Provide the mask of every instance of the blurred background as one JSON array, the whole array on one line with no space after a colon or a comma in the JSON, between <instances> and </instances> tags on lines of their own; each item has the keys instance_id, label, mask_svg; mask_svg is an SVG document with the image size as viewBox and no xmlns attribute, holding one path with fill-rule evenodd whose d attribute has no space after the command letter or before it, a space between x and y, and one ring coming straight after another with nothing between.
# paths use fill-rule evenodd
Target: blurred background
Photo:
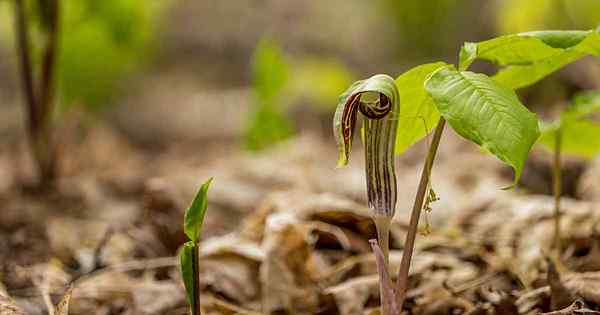
<instances>
[{"instance_id":1,"label":"blurred background","mask_svg":"<svg viewBox=\"0 0 600 315\"><path fill-rule=\"evenodd\" d=\"M31 194L22 184L35 175L26 137L26 115L15 37L13 0L0 0L0 214L0 260L3 264L0 282L33 313L42 313L43 306L27 292L33 283L14 268L60 259L68 275L94 268L90 254L108 229L122 238L106 255L103 264L134 258L174 255L184 239L180 226L182 211L202 180L215 175L205 235L222 235L238 228L241 220L262 206L271 192L294 190L313 193L334 193L364 204L365 197L360 150L347 170L334 171L337 152L330 125L339 95L354 81L380 72L396 76L418 64L442 60L454 64L464 41L478 41L505 34L543 29L595 29L600 22L600 0L436 0L306 1L256 0L239 1L109 0L60 1L60 36L56 67L56 99L52 118L58 150L58 192L42 195ZM509 169L449 132L440 153L439 212L432 213L432 223L440 225L466 206L486 204L512 177ZM554 118L575 92L600 88L600 62L586 57L519 94L525 105L545 118ZM565 166L565 194L575 199L600 198L589 171L599 163L573 157ZM399 220L406 220L425 147L422 141L399 159L400 185ZM535 150L522 179L523 191L551 195L550 157L544 150ZM25 1L33 52L41 51L41 19L36 14L34 1ZM493 65L478 62L473 69L488 73L496 71ZM481 174L472 174L473 165L480 165ZM156 279L177 278L162 273ZM468 157L461 161L453 154L464 154ZM33 57L33 65L40 64L39 57ZM89 236L89 243L77 242Z\"/></svg>"}]
</instances>

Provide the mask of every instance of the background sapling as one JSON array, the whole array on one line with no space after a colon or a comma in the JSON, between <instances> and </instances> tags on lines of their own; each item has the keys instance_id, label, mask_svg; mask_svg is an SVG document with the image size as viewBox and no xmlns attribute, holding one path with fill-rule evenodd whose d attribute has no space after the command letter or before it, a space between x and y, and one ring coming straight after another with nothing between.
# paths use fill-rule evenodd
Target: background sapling
<instances>
[{"instance_id":1,"label":"background sapling","mask_svg":"<svg viewBox=\"0 0 600 315\"><path fill-rule=\"evenodd\" d=\"M189 304L191 309L192 315L201 315L200 294L199 271L199 241L205 214L207 207L207 194L212 178L210 178L201 186L196 196L185 213L184 222L184 231L189 240L184 244L180 254L181 267L182 275L186 290Z\"/></svg>"},{"instance_id":2,"label":"background sapling","mask_svg":"<svg viewBox=\"0 0 600 315\"><path fill-rule=\"evenodd\" d=\"M587 91L579 94L575 96L572 102L565 111L561 113L559 118L555 121L542 124L542 134L539 140L539 143L553 152L553 162L552 171L554 202L554 231L553 246L556 250L560 249L561 234L560 230L561 222L560 203L562 191L562 165L561 167L562 154L569 154L579 156L585 158L591 158L600 152L600 123L589 117L600 111L600 91Z\"/></svg>"},{"instance_id":3,"label":"background sapling","mask_svg":"<svg viewBox=\"0 0 600 315\"><path fill-rule=\"evenodd\" d=\"M14 0L15 27L17 47L17 53L19 60L22 89L26 102L27 122L29 142L37 173L37 180L39 187L46 187L54 180L56 169L55 147L52 123L55 89L55 67L57 52L59 44L60 6L59 0L50 0L38 1L34 8L28 8L26 0ZM31 41L31 35L33 27L31 20L26 18L29 10L33 10L38 17L41 31L44 39L44 44L39 58L34 56L34 50ZM37 59L42 60L39 69L35 70L34 63Z\"/></svg>"}]
</instances>

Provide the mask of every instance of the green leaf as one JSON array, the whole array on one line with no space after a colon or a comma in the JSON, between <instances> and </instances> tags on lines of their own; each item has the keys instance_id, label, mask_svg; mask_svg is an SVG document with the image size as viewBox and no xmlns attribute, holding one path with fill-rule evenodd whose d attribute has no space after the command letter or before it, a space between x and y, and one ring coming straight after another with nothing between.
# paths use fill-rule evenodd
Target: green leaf
<instances>
[{"instance_id":1,"label":"green leaf","mask_svg":"<svg viewBox=\"0 0 600 315\"><path fill-rule=\"evenodd\" d=\"M538 31L504 36L477 43L465 43L460 52L460 58L459 69L463 70L468 68L471 63L477 59L487 60L504 67L493 77L497 82L514 89L524 87L537 82L558 69L588 54L600 56L600 35L595 31Z\"/></svg>"},{"instance_id":2,"label":"green leaf","mask_svg":"<svg viewBox=\"0 0 600 315\"><path fill-rule=\"evenodd\" d=\"M289 75L288 64L282 50L276 42L267 38L263 38L257 46L253 56L252 65L252 72L254 99L254 106L249 116L249 120L244 133L244 143L246 148L253 151L261 150L266 148L290 137L293 133L293 125L289 118L284 115L282 108L285 104L286 99L281 97L282 92L288 81Z\"/></svg>"},{"instance_id":3,"label":"green leaf","mask_svg":"<svg viewBox=\"0 0 600 315\"><path fill-rule=\"evenodd\" d=\"M539 136L539 130L537 117L521 104L514 91L498 84L485 75L466 71L459 72L452 67L445 67L434 72L425 84L427 92L432 96L439 111L457 133L479 145L513 167L515 174L514 184L518 182L525 161L532 146Z\"/></svg>"},{"instance_id":4,"label":"green leaf","mask_svg":"<svg viewBox=\"0 0 600 315\"><path fill-rule=\"evenodd\" d=\"M252 66L253 87L257 98L260 103L272 103L287 83L289 76L289 68L284 55L278 43L268 38L262 38L258 44L253 55Z\"/></svg>"},{"instance_id":5,"label":"green leaf","mask_svg":"<svg viewBox=\"0 0 600 315\"><path fill-rule=\"evenodd\" d=\"M244 144L246 148L251 151L257 151L265 149L275 144L283 141L291 137L294 133L293 123L274 105L267 103L263 103L256 108L254 112L250 114L248 125L244 135Z\"/></svg>"},{"instance_id":6,"label":"green leaf","mask_svg":"<svg viewBox=\"0 0 600 315\"><path fill-rule=\"evenodd\" d=\"M437 63L424 64L411 69L399 76L395 81L398 87L402 103L400 111L398 126L399 125L396 141L396 154L400 154L412 145L424 137L435 128L440 117L440 115L432 99L425 90L424 85L425 81L431 73L447 64L443 62L435 62Z\"/></svg>"},{"instance_id":7,"label":"green leaf","mask_svg":"<svg viewBox=\"0 0 600 315\"><path fill-rule=\"evenodd\" d=\"M600 152L600 123L588 119L587 116L600 111L600 91L590 91L579 94L574 98L573 103L565 112L563 112L560 119L550 124L543 124L546 128L542 128L542 135L537 142L551 151L555 151L555 140L558 132L562 132L561 139L561 152L579 156L586 158L592 158Z\"/></svg>"},{"instance_id":8,"label":"green leaf","mask_svg":"<svg viewBox=\"0 0 600 315\"><path fill-rule=\"evenodd\" d=\"M200 234L204 218L207 207L207 193L209 186L213 179L212 176L202 185L198 192L191 204L185 213L184 222L184 232L192 242L197 243L199 239Z\"/></svg>"},{"instance_id":9,"label":"green leaf","mask_svg":"<svg viewBox=\"0 0 600 315\"><path fill-rule=\"evenodd\" d=\"M572 116L576 118L582 118L596 112L600 112L600 91L590 91L582 93L575 96L573 103L564 114L565 115Z\"/></svg>"},{"instance_id":10,"label":"green leaf","mask_svg":"<svg viewBox=\"0 0 600 315\"><path fill-rule=\"evenodd\" d=\"M187 299L193 313L195 309L194 305L197 294L194 290L194 261L194 248L196 245L194 242L190 241L184 244L180 253L180 260L182 276L187 295Z\"/></svg>"},{"instance_id":11,"label":"green leaf","mask_svg":"<svg viewBox=\"0 0 600 315\"><path fill-rule=\"evenodd\" d=\"M587 120L580 120L572 122L560 129L562 133L561 147L561 151L565 153L579 156L585 158L592 158L600 153L600 124ZM552 152L555 148L555 139L559 130L558 128L554 128L542 133L542 134L538 142Z\"/></svg>"}]
</instances>

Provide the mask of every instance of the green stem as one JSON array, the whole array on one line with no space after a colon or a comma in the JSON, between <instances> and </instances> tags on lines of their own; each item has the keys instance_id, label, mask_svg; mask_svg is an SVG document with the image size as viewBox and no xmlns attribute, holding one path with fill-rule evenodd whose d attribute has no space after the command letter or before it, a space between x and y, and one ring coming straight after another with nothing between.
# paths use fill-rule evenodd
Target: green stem
<instances>
[{"instance_id":1,"label":"green stem","mask_svg":"<svg viewBox=\"0 0 600 315\"><path fill-rule=\"evenodd\" d=\"M430 146L426 158L422 172L416 196L410 218L409 227L406 238L396 286L396 298L398 302L398 310L401 311L405 300L408 283L408 277L412 255L414 249L414 245L418 229L418 224L421 212L426 196L430 175L437 151L445 125L445 119L441 117L438 123Z\"/></svg>"},{"instance_id":2,"label":"green stem","mask_svg":"<svg viewBox=\"0 0 600 315\"><path fill-rule=\"evenodd\" d=\"M553 169L553 184L554 206L554 232L553 247L556 251L560 251L560 243L561 235L560 224L561 218L560 207L562 188L562 184L561 157L562 135L562 130L558 129L556 133L555 140L554 156Z\"/></svg>"},{"instance_id":3,"label":"green stem","mask_svg":"<svg viewBox=\"0 0 600 315\"><path fill-rule=\"evenodd\" d=\"M194 302L192 306L193 310L193 315L201 315L200 290L200 283L199 260L199 245L200 244L196 243L193 248L193 259L192 257L193 265L193 291L195 295L194 298Z\"/></svg>"}]
</instances>

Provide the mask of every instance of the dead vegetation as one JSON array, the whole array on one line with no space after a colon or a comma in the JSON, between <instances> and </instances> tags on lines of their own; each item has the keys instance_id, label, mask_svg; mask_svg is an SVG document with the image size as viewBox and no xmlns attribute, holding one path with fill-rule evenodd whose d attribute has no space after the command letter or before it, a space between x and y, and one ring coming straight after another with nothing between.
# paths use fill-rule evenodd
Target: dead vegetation
<instances>
[{"instance_id":1,"label":"dead vegetation","mask_svg":"<svg viewBox=\"0 0 600 315\"><path fill-rule=\"evenodd\" d=\"M181 225L183 210L197 187L197 178L215 176L201 249L201 278L204 310L208 314L378 314L379 296L375 259L368 241L376 235L369 211L365 206L360 167L336 171L316 156L332 156L328 144L309 134L261 155L236 155L223 159L215 159L199 164L197 157L181 151L176 162L166 154L149 154L130 145L109 128L95 128L84 142L69 144L81 157L64 163L70 175L61 181L58 193L36 194L19 190L17 168L10 167L20 156L3 152L4 188L0 194L2 209L0 217L2 282L6 289L1 300L2 314L44 314L73 286L69 314L186 314L187 306L175 255L184 238ZM591 314L600 302L600 240L598 204L582 184L580 199L565 198L561 257L550 257L553 202L550 196L498 190L508 181L498 163L453 136L442 148L433 179L441 199L428 214L418 238L405 310L413 314L564 314ZM406 206L414 193L405 187L421 168L408 155L399 162L399 213L393 223L390 262L392 270L398 270L406 227ZM585 169L581 181L594 177L595 164ZM105 152L122 152L118 165L109 163L115 157Z\"/></svg>"}]
</instances>

